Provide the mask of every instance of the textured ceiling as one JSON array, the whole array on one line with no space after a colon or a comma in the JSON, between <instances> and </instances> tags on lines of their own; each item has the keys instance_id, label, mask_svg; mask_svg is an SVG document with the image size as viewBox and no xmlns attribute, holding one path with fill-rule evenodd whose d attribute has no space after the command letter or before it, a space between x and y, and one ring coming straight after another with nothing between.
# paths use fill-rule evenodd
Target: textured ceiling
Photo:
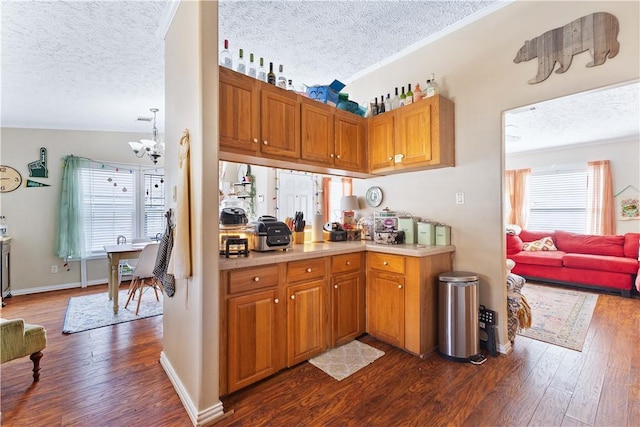
<instances>
[{"instance_id":1,"label":"textured ceiling","mask_svg":"<svg viewBox=\"0 0 640 427\"><path fill-rule=\"evenodd\" d=\"M586 92L539 103L505 113L505 126L506 154L513 154L526 151L545 149L558 146L588 143L598 141L609 141L628 139L640 139L640 83L626 85Z\"/></svg>"}]
</instances>

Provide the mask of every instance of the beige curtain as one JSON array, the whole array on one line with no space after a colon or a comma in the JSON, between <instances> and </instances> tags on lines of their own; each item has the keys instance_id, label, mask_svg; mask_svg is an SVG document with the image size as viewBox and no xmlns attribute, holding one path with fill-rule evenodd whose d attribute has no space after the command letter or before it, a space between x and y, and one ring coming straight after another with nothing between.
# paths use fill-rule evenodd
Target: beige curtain
<instances>
[{"instance_id":1,"label":"beige curtain","mask_svg":"<svg viewBox=\"0 0 640 427\"><path fill-rule=\"evenodd\" d=\"M616 232L616 226L614 200L610 164L608 160L588 162L588 186L587 209L587 233L599 235L614 235Z\"/></svg>"},{"instance_id":2,"label":"beige curtain","mask_svg":"<svg viewBox=\"0 0 640 427\"><path fill-rule=\"evenodd\" d=\"M508 207L506 217L507 224L515 224L524 229L527 224L529 209L529 182L531 171L530 169L520 169L518 170L509 170L505 171L505 189L508 200Z\"/></svg>"}]
</instances>

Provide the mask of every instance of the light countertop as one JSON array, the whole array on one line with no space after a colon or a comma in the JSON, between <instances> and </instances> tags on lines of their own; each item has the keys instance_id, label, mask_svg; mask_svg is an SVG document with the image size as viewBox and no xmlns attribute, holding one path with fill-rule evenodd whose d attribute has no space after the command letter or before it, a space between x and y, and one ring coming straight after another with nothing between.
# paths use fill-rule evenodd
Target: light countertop
<instances>
[{"instance_id":1,"label":"light countertop","mask_svg":"<svg viewBox=\"0 0 640 427\"><path fill-rule=\"evenodd\" d=\"M285 251L281 250L264 252L250 251L249 256L245 257L234 256L229 258L220 257L219 266L220 270L225 270L292 261L364 251L369 251L408 256L419 257L454 252L456 247L452 245L444 246L433 246L410 244L387 245L374 243L370 241L347 241L345 242L328 242L316 243L294 244L292 248Z\"/></svg>"}]
</instances>

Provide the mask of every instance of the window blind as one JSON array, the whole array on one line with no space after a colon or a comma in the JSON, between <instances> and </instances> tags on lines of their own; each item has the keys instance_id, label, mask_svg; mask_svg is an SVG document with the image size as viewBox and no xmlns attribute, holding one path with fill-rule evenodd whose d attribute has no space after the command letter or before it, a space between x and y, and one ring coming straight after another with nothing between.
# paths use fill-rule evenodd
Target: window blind
<instances>
[{"instance_id":1,"label":"window blind","mask_svg":"<svg viewBox=\"0 0 640 427\"><path fill-rule=\"evenodd\" d=\"M587 181L587 164L582 164L559 165L552 168L540 168L532 169L530 180L530 211L527 228L532 230L545 231L563 230L578 233L586 233Z\"/></svg>"}]
</instances>

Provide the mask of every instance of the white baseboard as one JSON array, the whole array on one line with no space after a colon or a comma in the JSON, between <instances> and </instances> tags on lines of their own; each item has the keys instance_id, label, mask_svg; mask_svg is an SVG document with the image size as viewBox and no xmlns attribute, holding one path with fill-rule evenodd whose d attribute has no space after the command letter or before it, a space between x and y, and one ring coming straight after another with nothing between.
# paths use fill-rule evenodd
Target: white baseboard
<instances>
[{"instance_id":1,"label":"white baseboard","mask_svg":"<svg viewBox=\"0 0 640 427\"><path fill-rule=\"evenodd\" d=\"M224 416L224 412L222 402L218 401L218 403L204 410L199 412L190 397L165 354L164 352L161 352L160 359L160 363L169 378L182 402L184 407L194 426L203 426L211 423L220 417Z\"/></svg>"},{"instance_id":2,"label":"white baseboard","mask_svg":"<svg viewBox=\"0 0 640 427\"><path fill-rule=\"evenodd\" d=\"M11 292L12 295L23 295L39 293L51 291L64 290L66 289L79 288L83 287L81 282L76 282L74 283L68 283L55 285L41 286L33 288L21 289L12 289ZM87 286L100 285L104 285L108 283L108 279L100 279L87 282Z\"/></svg>"},{"instance_id":3,"label":"white baseboard","mask_svg":"<svg viewBox=\"0 0 640 427\"><path fill-rule=\"evenodd\" d=\"M508 341L504 344L500 344L498 348L499 353L503 354L508 355L512 352L513 348L510 341Z\"/></svg>"}]
</instances>

